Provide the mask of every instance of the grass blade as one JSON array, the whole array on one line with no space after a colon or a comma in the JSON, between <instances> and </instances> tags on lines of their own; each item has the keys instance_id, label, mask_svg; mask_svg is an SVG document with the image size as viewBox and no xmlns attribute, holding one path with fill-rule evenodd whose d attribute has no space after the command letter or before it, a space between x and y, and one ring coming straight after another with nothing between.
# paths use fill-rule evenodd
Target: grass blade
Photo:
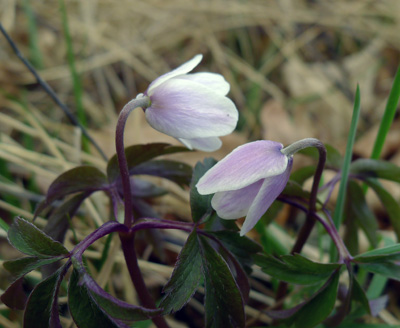
<instances>
[{"instance_id":1,"label":"grass blade","mask_svg":"<svg viewBox=\"0 0 400 328\"><path fill-rule=\"evenodd\" d=\"M400 96L400 65L396 74L388 100L386 106L384 114L382 118L378 133L374 145L371 156L372 159L378 159L380 156L386 137L395 116L396 110L399 102Z\"/></svg>"},{"instance_id":2,"label":"grass blade","mask_svg":"<svg viewBox=\"0 0 400 328\"><path fill-rule=\"evenodd\" d=\"M352 119L349 133L347 143L345 155L342 168L342 173L338 196L334 212L333 220L336 228L338 229L340 225L342 220L345 202L350 164L352 159L352 155L355 138L358 122L360 111L360 92L358 84L356 92L352 118ZM335 248L331 247L331 258L335 257L334 256L334 249Z\"/></svg>"}]
</instances>

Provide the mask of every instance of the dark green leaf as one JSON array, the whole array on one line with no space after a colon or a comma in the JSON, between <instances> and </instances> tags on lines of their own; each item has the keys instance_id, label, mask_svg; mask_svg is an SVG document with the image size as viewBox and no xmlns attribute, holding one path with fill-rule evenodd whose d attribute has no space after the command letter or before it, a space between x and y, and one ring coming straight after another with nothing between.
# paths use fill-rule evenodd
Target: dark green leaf
<instances>
[{"instance_id":1,"label":"dark green leaf","mask_svg":"<svg viewBox=\"0 0 400 328\"><path fill-rule=\"evenodd\" d=\"M381 160L367 159L358 159L352 163L350 169L352 174L356 174L358 176L363 179L370 178L379 178L394 181L400 183L400 167L392 163L385 161Z\"/></svg>"},{"instance_id":2,"label":"dark green leaf","mask_svg":"<svg viewBox=\"0 0 400 328\"><path fill-rule=\"evenodd\" d=\"M214 236L221 241L224 246L231 252L232 252L246 270L247 272L251 272L251 266L253 262L252 256L257 253L262 251L262 247L251 239L246 237L242 237L236 232L225 230L210 232L208 232Z\"/></svg>"},{"instance_id":3,"label":"dark green leaf","mask_svg":"<svg viewBox=\"0 0 400 328\"><path fill-rule=\"evenodd\" d=\"M24 310L27 302L27 297L24 290L23 286L24 278L22 277L13 282L5 291L1 296L1 301L10 308L13 309L20 310Z\"/></svg>"},{"instance_id":4,"label":"dark green leaf","mask_svg":"<svg viewBox=\"0 0 400 328\"><path fill-rule=\"evenodd\" d=\"M104 189L108 187L107 179L104 173L99 170L95 167L89 166L79 166L65 172L56 178L50 186L48 190L46 198L48 203L65 196L73 193L85 191L85 192L92 191L100 190Z\"/></svg>"},{"instance_id":5,"label":"dark green leaf","mask_svg":"<svg viewBox=\"0 0 400 328\"><path fill-rule=\"evenodd\" d=\"M400 260L400 244L394 244L396 245L392 245L378 249L375 249L356 256L354 258L355 261L360 262L366 263L375 262L381 262L393 260Z\"/></svg>"},{"instance_id":6,"label":"dark green leaf","mask_svg":"<svg viewBox=\"0 0 400 328\"><path fill-rule=\"evenodd\" d=\"M152 161L148 161L134 167L130 171L130 175L146 175L162 177L172 181L181 186L189 186L192 176L192 169L190 165L180 162L168 160L154 160Z\"/></svg>"},{"instance_id":7,"label":"dark green leaf","mask_svg":"<svg viewBox=\"0 0 400 328\"><path fill-rule=\"evenodd\" d=\"M368 271L382 275L388 278L389 278L400 281L400 265L392 262L381 262L379 263L360 263L360 266L364 269Z\"/></svg>"},{"instance_id":8,"label":"dark green leaf","mask_svg":"<svg viewBox=\"0 0 400 328\"><path fill-rule=\"evenodd\" d=\"M196 230L194 230L189 236L179 255L178 259L171 277L167 284L165 286L163 290L166 294L161 302L160 307L164 309L164 313L169 313L178 311L191 299L197 288L202 278L202 272L201 270L202 262Z\"/></svg>"},{"instance_id":9,"label":"dark green leaf","mask_svg":"<svg viewBox=\"0 0 400 328\"><path fill-rule=\"evenodd\" d=\"M105 174L96 168L91 166L79 166L65 172L56 178L50 186L47 193L45 201L41 202L35 210L35 217L56 200L71 194L79 192L88 192L87 197L94 191L106 189L109 186Z\"/></svg>"},{"instance_id":10,"label":"dark green leaf","mask_svg":"<svg viewBox=\"0 0 400 328\"><path fill-rule=\"evenodd\" d=\"M297 254L293 256L291 255L280 256L279 259L269 255L255 255L255 263L261 267L262 271L280 280L281 280L296 284L313 284L321 282L327 279L336 270L340 267L340 264L324 264L311 261Z\"/></svg>"},{"instance_id":11,"label":"dark green leaf","mask_svg":"<svg viewBox=\"0 0 400 328\"><path fill-rule=\"evenodd\" d=\"M141 179L140 179L136 177L130 179L132 188L132 196L135 197L139 198L158 197L164 195L168 193L166 189L160 187L149 181ZM121 193L123 192L122 189L122 184L121 187Z\"/></svg>"},{"instance_id":12,"label":"dark green leaf","mask_svg":"<svg viewBox=\"0 0 400 328\"><path fill-rule=\"evenodd\" d=\"M306 200L309 199L310 193L307 191L303 190L301 186L295 182L291 180L290 179L282 192L282 195L287 196L302 198Z\"/></svg>"},{"instance_id":13,"label":"dark green leaf","mask_svg":"<svg viewBox=\"0 0 400 328\"><path fill-rule=\"evenodd\" d=\"M180 152L184 152L191 151L184 147L173 146L165 143L151 143L153 144L136 145L125 148L125 152L129 170L142 163L150 160L156 157L164 155L169 154ZM107 173L108 179L110 183L114 182L119 176L119 170L117 157L115 154L108 163L107 168Z\"/></svg>"},{"instance_id":14,"label":"dark green leaf","mask_svg":"<svg viewBox=\"0 0 400 328\"><path fill-rule=\"evenodd\" d=\"M40 267L60 260L64 258L64 256L59 257L45 258L32 257L28 257L20 258L15 260L5 261L3 264L4 268L18 278Z\"/></svg>"},{"instance_id":15,"label":"dark green leaf","mask_svg":"<svg viewBox=\"0 0 400 328\"><path fill-rule=\"evenodd\" d=\"M199 162L196 165L193 172L193 176L191 184L190 196L190 200L192 216L194 222L198 222L205 216L211 214L213 210L211 206L211 200L214 195L200 195L197 190L196 185L201 177L212 167L218 162L212 158L205 158L203 163Z\"/></svg>"},{"instance_id":16,"label":"dark green leaf","mask_svg":"<svg viewBox=\"0 0 400 328\"><path fill-rule=\"evenodd\" d=\"M38 327L49 328L61 328L61 325L58 312L58 304L57 300L59 287L66 271L64 266L52 275L38 284L30 295L26 308L24 318L24 328L34 328Z\"/></svg>"},{"instance_id":17,"label":"dark green leaf","mask_svg":"<svg viewBox=\"0 0 400 328\"><path fill-rule=\"evenodd\" d=\"M363 181L373 189L379 198L387 212L391 223L397 237L397 241L400 241L400 206L399 202L395 200L393 196L375 179L368 178Z\"/></svg>"},{"instance_id":18,"label":"dark green leaf","mask_svg":"<svg viewBox=\"0 0 400 328\"><path fill-rule=\"evenodd\" d=\"M8 232L8 237L11 244L17 249L23 253L41 258L56 257L62 255L68 255L68 250L60 243L52 239L31 223L23 219L16 217Z\"/></svg>"},{"instance_id":19,"label":"dark green leaf","mask_svg":"<svg viewBox=\"0 0 400 328\"><path fill-rule=\"evenodd\" d=\"M331 168L335 168L337 169L341 168L343 162L343 158L338 150L336 149L332 146L328 144L324 144L325 147L327 151L326 165ZM318 160L319 156L318 150L314 148L310 147L311 148L306 148L300 151L300 153L310 157L316 160Z\"/></svg>"},{"instance_id":20,"label":"dark green leaf","mask_svg":"<svg viewBox=\"0 0 400 328\"><path fill-rule=\"evenodd\" d=\"M43 231L48 235L57 241L63 243L66 233L69 227L69 221L75 214L78 210L82 203L92 192L84 192L76 195L62 203L50 216L45 227L44 227Z\"/></svg>"},{"instance_id":21,"label":"dark green leaf","mask_svg":"<svg viewBox=\"0 0 400 328\"><path fill-rule=\"evenodd\" d=\"M227 264L221 256L214 250L205 237L197 236L200 244L200 249L203 265L203 271L205 282L205 301L206 323L206 327L244 327L245 321L244 307L240 291L230 270Z\"/></svg>"},{"instance_id":22,"label":"dark green leaf","mask_svg":"<svg viewBox=\"0 0 400 328\"><path fill-rule=\"evenodd\" d=\"M330 280L311 300L307 301L304 305L296 314L291 320L294 324L294 328L308 328L313 327L324 320L332 311L334 307L336 299L338 287L339 277L339 271L337 271Z\"/></svg>"},{"instance_id":23,"label":"dark green leaf","mask_svg":"<svg viewBox=\"0 0 400 328\"><path fill-rule=\"evenodd\" d=\"M349 180L348 187L348 194L347 203L349 214L348 220L354 219L361 228L365 233L372 247L376 247L378 242L376 232L377 234L378 226L375 216L368 206L366 202L365 196L363 191L361 187L353 180Z\"/></svg>"},{"instance_id":24,"label":"dark green leaf","mask_svg":"<svg viewBox=\"0 0 400 328\"><path fill-rule=\"evenodd\" d=\"M355 301L359 302L364 310L369 313L371 313L371 311L368 299L364 291L360 285L355 277L353 275L353 280L352 299Z\"/></svg>"},{"instance_id":25,"label":"dark green leaf","mask_svg":"<svg viewBox=\"0 0 400 328\"><path fill-rule=\"evenodd\" d=\"M310 299L290 309L273 311L266 311L272 318L283 319L289 326L293 324L297 328L310 328L315 326L326 318L332 311L336 300L339 278L339 270L337 270L330 278L324 286Z\"/></svg>"},{"instance_id":26,"label":"dark green leaf","mask_svg":"<svg viewBox=\"0 0 400 328\"><path fill-rule=\"evenodd\" d=\"M163 309L147 309L139 306L135 306L125 302L118 299L106 292L86 273L82 276L82 286L87 289L89 295L92 299L99 307L103 309L105 313L113 319L121 320L125 322L132 322L142 320L146 320L150 318L161 314Z\"/></svg>"},{"instance_id":27,"label":"dark green leaf","mask_svg":"<svg viewBox=\"0 0 400 328\"><path fill-rule=\"evenodd\" d=\"M314 165L310 166L306 166L299 169L293 172L292 173L290 176L290 181L292 181L296 183L301 186L302 186L305 181L310 178L315 174L316 166Z\"/></svg>"},{"instance_id":28,"label":"dark green leaf","mask_svg":"<svg viewBox=\"0 0 400 328\"><path fill-rule=\"evenodd\" d=\"M70 311L76 325L80 328L118 328L119 326L116 321L112 320L95 302L85 285L80 282L80 277L78 271L74 268L69 282L68 293L68 302Z\"/></svg>"}]
</instances>

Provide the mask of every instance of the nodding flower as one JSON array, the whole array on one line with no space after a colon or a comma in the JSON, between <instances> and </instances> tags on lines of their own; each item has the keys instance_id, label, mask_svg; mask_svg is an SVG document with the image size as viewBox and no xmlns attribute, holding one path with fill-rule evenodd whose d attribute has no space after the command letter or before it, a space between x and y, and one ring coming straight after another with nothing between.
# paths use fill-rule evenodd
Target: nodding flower
<instances>
[{"instance_id":1,"label":"nodding flower","mask_svg":"<svg viewBox=\"0 0 400 328\"><path fill-rule=\"evenodd\" d=\"M147 121L152 127L159 131L176 138L189 148L207 151L214 151L220 148L223 142L217 137L229 134L235 129L238 119L238 112L234 103L226 96L230 88L229 83L219 74L204 72L189 74L202 60L202 55L196 55L195 57L174 70L159 77L152 82L144 93L137 97L149 97L149 106L144 109Z\"/></svg>"},{"instance_id":2,"label":"nodding flower","mask_svg":"<svg viewBox=\"0 0 400 328\"><path fill-rule=\"evenodd\" d=\"M244 223L240 232L241 237L251 230L283 190L288 182L292 167L293 157L282 152L283 146L279 142L261 140L249 143L238 147L215 165L199 180L196 186L199 193L205 195L210 194L214 194L211 202L212 206L216 211L219 217L223 219L232 220L246 216Z\"/></svg>"}]
</instances>

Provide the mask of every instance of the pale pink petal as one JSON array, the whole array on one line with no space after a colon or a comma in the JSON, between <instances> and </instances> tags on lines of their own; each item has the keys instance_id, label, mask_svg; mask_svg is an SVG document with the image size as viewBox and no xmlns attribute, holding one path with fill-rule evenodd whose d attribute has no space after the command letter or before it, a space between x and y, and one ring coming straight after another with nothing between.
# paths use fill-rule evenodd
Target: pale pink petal
<instances>
[{"instance_id":1,"label":"pale pink petal","mask_svg":"<svg viewBox=\"0 0 400 328\"><path fill-rule=\"evenodd\" d=\"M289 179L293 161L291 157L288 164L286 169L283 173L279 175L266 178L263 183L258 193L253 202L248 210L247 216L241 229L240 233L241 237L251 230L271 205L284 189Z\"/></svg>"},{"instance_id":2,"label":"pale pink petal","mask_svg":"<svg viewBox=\"0 0 400 328\"><path fill-rule=\"evenodd\" d=\"M226 135L232 132L236 127L238 116L238 112L233 102L229 99L209 90L210 89L198 83L189 80L177 79L171 79L158 86L156 92L150 97L151 101L151 105L145 111L146 119L152 127L164 133L177 138L183 138L187 139L220 136Z\"/></svg>"},{"instance_id":3,"label":"pale pink petal","mask_svg":"<svg viewBox=\"0 0 400 328\"><path fill-rule=\"evenodd\" d=\"M203 151L210 152L218 150L222 145L222 141L217 137L207 137L209 138L204 138L188 139L178 138L178 140L184 144L187 148L191 149L195 149Z\"/></svg>"},{"instance_id":4,"label":"pale pink petal","mask_svg":"<svg viewBox=\"0 0 400 328\"><path fill-rule=\"evenodd\" d=\"M211 202L212 206L216 211L219 217L229 220L237 219L246 215L250 207L258 193L262 185L264 180L260 180L244 188L237 190L233 191L217 192L213 197Z\"/></svg>"},{"instance_id":5,"label":"pale pink petal","mask_svg":"<svg viewBox=\"0 0 400 328\"><path fill-rule=\"evenodd\" d=\"M222 75L214 73L202 72L199 73L189 74L175 77L178 79L183 79L188 80L199 83L207 87L213 91L223 96L227 95L230 89L230 85L224 78Z\"/></svg>"},{"instance_id":6,"label":"pale pink petal","mask_svg":"<svg viewBox=\"0 0 400 328\"><path fill-rule=\"evenodd\" d=\"M199 181L197 185L198 192L201 194L211 194L216 192L240 189L260 180L270 176L278 175L284 172L287 167L288 158L281 153L282 144L272 141L261 140L253 142L240 146L220 161L205 174Z\"/></svg>"},{"instance_id":7,"label":"pale pink petal","mask_svg":"<svg viewBox=\"0 0 400 328\"><path fill-rule=\"evenodd\" d=\"M154 92L154 89L164 82L176 76L185 74L193 70L201 61L203 57L200 53L190 60L173 70L155 79L149 86L145 94L149 96Z\"/></svg>"}]
</instances>

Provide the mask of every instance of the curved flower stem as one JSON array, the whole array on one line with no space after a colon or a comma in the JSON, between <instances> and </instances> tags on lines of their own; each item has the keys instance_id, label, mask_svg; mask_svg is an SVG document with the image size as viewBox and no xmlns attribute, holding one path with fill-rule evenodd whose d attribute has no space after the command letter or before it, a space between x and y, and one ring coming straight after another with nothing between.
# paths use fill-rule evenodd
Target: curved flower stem
<instances>
[{"instance_id":1,"label":"curved flower stem","mask_svg":"<svg viewBox=\"0 0 400 328\"><path fill-rule=\"evenodd\" d=\"M296 142L281 150L282 153L288 156L292 155L296 152L305 148L312 147L317 148L319 155L319 159L314 177L313 183L310 195L309 204L306 220L299 233L296 241L291 251L291 254L300 253L309 236L315 224L316 207L318 188L326 161L326 149L322 142L317 139L311 138L307 138ZM280 300L286 293L287 289L287 283L281 281L278 287L276 295L276 301Z\"/></svg>"},{"instance_id":2,"label":"curved flower stem","mask_svg":"<svg viewBox=\"0 0 400 328\"><path fill-rule=\"evenodd\" d=\"M124 224L128 227L131 226L134 220L133 216L132 203L132 196L131 191L129 170L126 158L124 146L124 130L127 119L129 115L134 109L139 107L146 108L150 105L150 99L146 96L141 95L126 104L120 113L117 124L116 131L116 151L123 189L125 208Z\"/></svg>"},{"instance_id":3,"label":"curved flower stem","mask_svg":"<svg viewBox=\"0 0 400 328\"><path fill-rule=\"evenodd\" d=\"M116 129L116 149L118 162L123 190L124 202L124 225L130 229L134 222L133 211L132 196L128 164L126 158L124 146L124 130L127 119L130 113L136 108L140 107L144 109L150 105L150 98L141 94L124 106L119 116ZM135 232L131 230L127 233L124 232L119 234L122 249L129 273L132 281L142 305L149 308L156 308L156 305L146 286L138 264L138 260L134 246L135 236ZM159 328L169 328L164 318L165 317L157 317L152 319L155 325Z\"/></svg>"}]
</instances>

